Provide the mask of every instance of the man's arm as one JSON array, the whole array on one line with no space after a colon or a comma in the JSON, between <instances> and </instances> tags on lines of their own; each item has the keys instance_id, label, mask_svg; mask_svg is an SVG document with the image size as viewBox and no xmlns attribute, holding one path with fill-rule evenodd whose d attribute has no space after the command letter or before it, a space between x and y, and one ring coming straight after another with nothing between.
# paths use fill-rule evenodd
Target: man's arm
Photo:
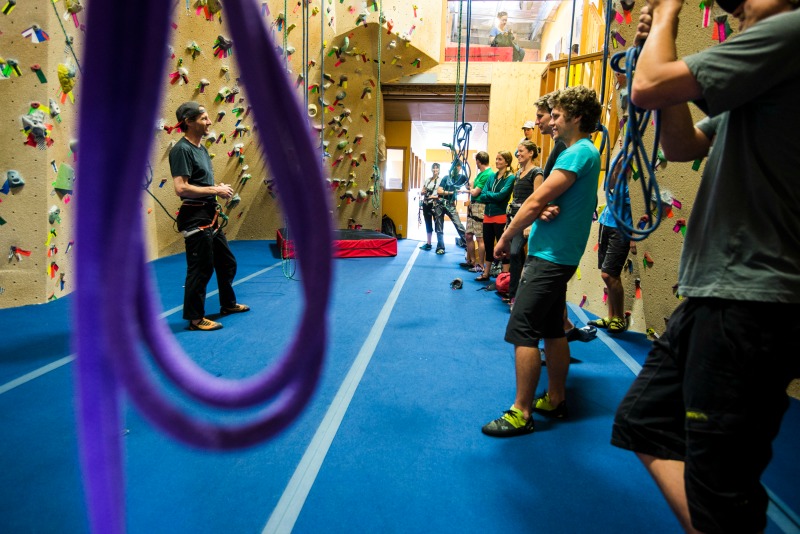
<instances>
[{"instance_id":1,"label":"man's arm","mask_svg":"<svg viewBox=\"0 0 800 534\"><path fill-rule=\"evenodd\" d=\"M189 176L175 176L173 180L174 189L177 196L184 198L201 198L214 195L226 199L231 198L233 194L232 188L228 185L222 183L212 186L199 186L193 185L188 182Z\"/></svg>"},{"instance_id":2,"label":"man's arm","mask_svg":"<svg viewBox=\"0 0 800 534\"><path fill-rule=\"evenodd\" d=\"M679 14L682 6L682 0L649 0L649 4L642 8L636 39L637 43L645 42L637 62L632 91L631 100L635 105L645 109L662 109L669 106L702 98L702 89L684 61L678 60L675 43L677 35Z\"/></svg>"},{"instance_id":3,"label":"man's arm","mask_svg":"<svg viewBox=\"0 0 800 534\"><path fill-rule=\"evenodd\" d=\"M502 235L502 239L508 240L528 227L540 216L550 202L561 195L574 184L577 178L577 173L560 169L554 169L545 182L526 199Z\"/></svg>"},{"instance_id":4,"label":"man's arm","mask_svg":"<svg viewBox=\"0 0 800 534\"><path fill-rule=\"evenodd\" d=\"M676 162L693 161L707 156L711 145L711 140L700 130L694 126L688 105L684 103L661 109L661 132L660 143L667 160Z\"/></svg>"}]
</instances>

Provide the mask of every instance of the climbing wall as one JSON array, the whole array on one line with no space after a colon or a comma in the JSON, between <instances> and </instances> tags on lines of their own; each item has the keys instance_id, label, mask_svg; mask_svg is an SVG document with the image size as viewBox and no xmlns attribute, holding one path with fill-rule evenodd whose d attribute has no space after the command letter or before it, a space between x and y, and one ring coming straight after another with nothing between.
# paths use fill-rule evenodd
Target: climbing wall
<instances>
[{"instance_id":1,"label":"climbing wall","mask_svg":"<svg viewBox=\"0 0 800 534\"><path fill-rule=\"evenodd\" d=\"M0 266L0 308L47 302L65 295L73 290L75 241L72 230L76 195L73 186L77 155L71 142L76 138L77 96L80 92L80 56L85 27L84 2L62 0L42 2L0 0L0 93L3 97L0 125L0 246L7 256Z\"/></svg>"},{"instance_id":2,"label":"climbing wall","mask_svg":"<svg viewBox=\"0 0 800 534\"><path fill-rule=\"evenodd\" d=\"M659 228L645 240L637 244L635 253L631 253L622 275L622 282L625 289L625 309L631 312L631 329L658 335L665 330L665 321L681 301L677 289L679 261L685 232L691 222L691 212L705 161L682 163L661 160L656 172L664 204L662 221ZM723 13L717 6L706 11L705 5L685 5L681 16L677 44L678 58L718 44L721 27L723 39L733 34ZM583 307L597 315L606 316L605 287L598 272L596 248L598 225L594 224L581 265L580 280L574 280L570 287L569 301L582 303ZM633 44L641 1L628 12L620 5L615 3L616 10L611 29L611 54L623 51ZM631 182L631 199L635 225L643 213L644 200L638 182ZM645 145L652 148L653 132L649 127L645 139ZM695 106L690 106L695 122L704 116ZM598 211L604 209L606 201L602 190L598 202Z\"/></svg>"},{"instance_id":3,"label":"climbing wall","mask_svg":"<svg viewBox=\"0 0 800 534\"><path fill-rule=\"evenodd\" d=\"M274 0L262 3L262 14L277 47L284 54L289 78L295 84L297 100L306 112L310 134L317 142L331 193L331 212L337 227L360 226L373 229L381 227L380 181L381 165L385 152L379 80L385 82L432 67L437 62L414 46L415 37L439 30L427 25L420 6L395 2L381 20L381 7L376 2L352 2L333 0L310 0L306 14L301 3ZM274 239L276 230L284 225L277 189L261 150L260 128L282 128L280 124L254 125L250 112L253 103L238 78L235 37L226 32L224 8L217 12L214 1L202 5L179 2L173 15L173 39L167 71L164 76L165 95L161 122L155 126L156 141L152 155L153 181L150 190L166 210L149 199L142 204L157 244L155 254L159 256L182 251L183 243L168 215L176 213L180 202L174 194L168 163L168 152L181 135L177 130L167 131L176 122L174 111L183 101L194 100L205 106L214 122L213 135L205 142L213 161L216 181L232 185L238 195L237 204L226 206L224 212L229 219L226 231L230 239ZM441 6L434 2L434 20L441 20ZM429 35L422 42L431 47ZM274 102L257 105L282 105Z\"/></svg>"}]
</instances>

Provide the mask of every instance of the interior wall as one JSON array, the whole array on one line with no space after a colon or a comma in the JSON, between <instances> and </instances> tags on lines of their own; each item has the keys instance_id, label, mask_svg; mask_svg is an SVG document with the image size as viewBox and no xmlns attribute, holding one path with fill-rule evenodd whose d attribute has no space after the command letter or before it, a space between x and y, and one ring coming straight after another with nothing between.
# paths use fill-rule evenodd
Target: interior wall
<instances>
[{"instance_id":1,"label":"interior wall","mask_svg":"<svg viewBox=\"0 0 800 534\"><path fill-rule=\"evenodd\" d=\"M67 15L62 30L59 21L65 10L63 3L41 2L19 2L14 9L0 17L0 72L7 71L9 76L0 73L0 92L3 104L0 113L0 232L0 246L8 259L0 264L0 308L47 302L66 295L73 290L75 241L72 229L76 196L72 190L72 180L58 181L57 170L62 169L62 177L67 177L76 166L76 154L71 153L70 142L77 137L77 102L68 97L61 103L62 91L58 75L58 65L68 65L76 71L73 80L77 82L70 96L79 97L81 75L77 67L80 59L85 13L77 13L74 17ZM49 135L44 149L26 145L27 135L23 130L22 116L27 116L38 104L43 111ZM24 186L6 189L8 173L16 170L25 182ZM65 33L71 40L78 62L65 45ZM31 30L35 24L43 33L38 36ZM18 72L11 68L12 61L18 64ZM38 66L39 74L33 70L32 66ZM56 118L50 114L60 110ZM56 105L51 110L51 99Z\"/></svg>"},{"instance_id":2,"label":"interior wall","mask_svg":"<svg viewBox=\"0 0 800 534\"><path fill-rule=\"evenodd\" d=\"M403 167L403 186L401 191L383 191L383 212L393 220L399 234L403 236L407 235L409 172L410 164L413 153L411 139L411 122L407 121L385 121L386 144L387 148L405 149L405 155Z\"/></svg>"}]
</instances>

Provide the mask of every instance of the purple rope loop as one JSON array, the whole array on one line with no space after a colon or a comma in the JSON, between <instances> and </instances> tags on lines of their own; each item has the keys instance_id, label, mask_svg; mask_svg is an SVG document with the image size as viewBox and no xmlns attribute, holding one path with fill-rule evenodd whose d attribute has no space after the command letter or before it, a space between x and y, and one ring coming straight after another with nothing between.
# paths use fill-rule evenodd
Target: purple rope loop
<instances>
[{"instance_id":1,"label":"purple rope loop","mask_svg":"<svg viewBox=\"0 0 800 534\"><path fill-rule=\"evenodd\" d=\"M76 372L81 454L92 529L96 532L125 532L120 403L123 389L152 424L183 442L212 449L247 447L274 435L290 424L308 401L319 378L327 335L326 314L330 290L332 245L327 188L306 120L254 0L227 0L225 18L236 41L241 77L254 104L253 112L273 176L281 192L281 201L289 226L298 229L294 235L306 302L296 335L277 366L240 382L212 377L187 358L158 316L158 306L144 258L140 202L142 181L161 95L170 29L172 3L161 0L143 0L139 2L94 2L89 10L80 111L80 157L77 234L79 239L75 325ZM217 424L200 420L178 410L155 386L147 366L142 363L138 347L141 336L165 374L190 396L216 407L244 407L276 399L247 422L232 424ZM117 24L135 18L143 25ZM141 26L148 29L147 39L141 39Z\"/></svg>"}]
</instances>

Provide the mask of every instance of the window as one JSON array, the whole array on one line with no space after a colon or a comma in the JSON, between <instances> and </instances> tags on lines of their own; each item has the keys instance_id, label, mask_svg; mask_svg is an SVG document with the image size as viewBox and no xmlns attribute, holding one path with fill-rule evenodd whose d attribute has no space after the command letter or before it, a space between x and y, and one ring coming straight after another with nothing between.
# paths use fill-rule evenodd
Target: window
<instances>
[{"instance_id":1,"label":"window","mask_svg":"<svg viewBox=\"0 0 800 534\"><path fill-rule=\"evenodd\" d=\"M387 148L387 152L386 169L384 175L384 190L391 191L402 191L404 182L403 178L403 174L405 155L406 150L403 148Z\"/></svg>"}]
</instances>

